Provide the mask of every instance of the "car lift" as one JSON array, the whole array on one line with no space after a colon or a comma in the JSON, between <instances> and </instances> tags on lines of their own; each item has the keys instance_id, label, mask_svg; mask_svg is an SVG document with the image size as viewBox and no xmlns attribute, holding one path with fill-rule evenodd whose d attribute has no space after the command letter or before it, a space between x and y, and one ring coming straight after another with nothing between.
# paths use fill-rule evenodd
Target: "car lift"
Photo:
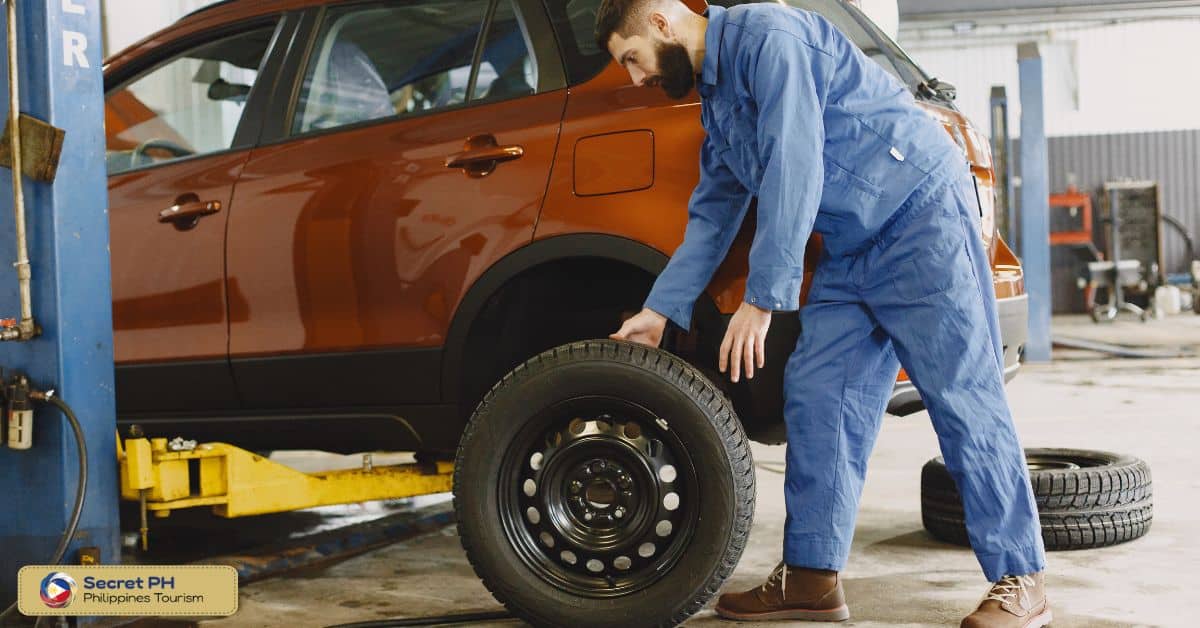
<instances>
[{"instance_id":1,"label":"car lift","mask_svg":"<svg viewBox=\"0 0 1200 628\"><path fill-rule=\"evenodd\" d=\"M129 438L122 443L118 437L117 452L120 469L120 492L123 499L139 502L141 511L141 536L143 550L147 549L147 513L152 511L157 518L167 518L173 510L210 505L217 516L228 518L296 510L320 506L419 496L451 491L453 464L445 461L421 462L375 467L369 454L364 455L362 468L311 473L303 473L254 453L225 443L198 444L178 438L169 441L165 438Z\"/></svg>"}]
</instances>

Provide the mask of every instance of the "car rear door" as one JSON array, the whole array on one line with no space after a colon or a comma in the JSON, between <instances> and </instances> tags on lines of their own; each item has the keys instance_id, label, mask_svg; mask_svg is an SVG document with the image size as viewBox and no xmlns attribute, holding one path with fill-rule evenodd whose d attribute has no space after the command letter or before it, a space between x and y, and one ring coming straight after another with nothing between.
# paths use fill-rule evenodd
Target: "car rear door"
<instances>
[{"instance_id":1,"label":"car rear door","mask_svg":"<svg viewBox=\"0 0 1200 628\"><path fill-rule=\"evenodd\" d=\"M280 81L280 98L263 146L254 150L235 192L228 239L228 283L237 286L248 316L230 319L230 362L239 389L248 406L273 409L387 405L440 402L440 354L454 310L468 287L494 261L531 240L552 163L566 97L562 70L544 10L536 0L408 0L334 4L311 16L312 40L285 63L297 76Z\"/></svg>"},{"instance_id":2,"label":"car rear door","mask_svg":"<svg viewBox=\"0 0 1200 628\"><path fill-rule=\"evenodd\" d=\"M189 34L179 45L148 43L146 55L109 72L105 116L109 180L113 306L117 399L122 417L150 412L231 408L237 404L227 358L229 309L237 310L238 294L226 291L224 264L226 223L231 208L232 192L257 133L256 104L265 96L270 52L286 28L283 17L272 16L200 36Z\"/></svg>"}]
</instances>

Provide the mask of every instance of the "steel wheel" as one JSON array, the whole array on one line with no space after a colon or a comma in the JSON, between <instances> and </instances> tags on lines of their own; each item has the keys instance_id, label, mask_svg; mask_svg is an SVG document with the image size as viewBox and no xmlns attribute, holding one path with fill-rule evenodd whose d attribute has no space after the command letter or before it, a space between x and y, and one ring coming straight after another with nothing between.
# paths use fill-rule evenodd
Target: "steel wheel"
<instances>
[{"instance_id":1,"label":"steel wheel","mask_svg":"<svg viewBox=\"0 0 1200 628\"><path fill-rule=\"evenodd\" d=\"M733 570L748 538L754 509L754 467L749 445L726 396L696 369L668 353L632 343L602 340L577 342L551 349L514 368L479 402L464 432L455 461L455 507L459 534L468 559L485 586L517 616L535 626L583 628L675 627L705 606Z\"/></svg>"},{"instance_id":2,"label":"steel wheel","mask_svg":"<svg viewBox=\"0 0 1200 628\"><path fill-rule=\"evenodd\" d=\"M577 595L602 598L622 595L647 587L670 570L690 541L698 514L695 465L665 419L636 404L616 398L588 396L562 401L540 413L521 431L502 464L498 490L501 517L506 535L524 562L547 581Z\"/></svg>"}]
</instances>

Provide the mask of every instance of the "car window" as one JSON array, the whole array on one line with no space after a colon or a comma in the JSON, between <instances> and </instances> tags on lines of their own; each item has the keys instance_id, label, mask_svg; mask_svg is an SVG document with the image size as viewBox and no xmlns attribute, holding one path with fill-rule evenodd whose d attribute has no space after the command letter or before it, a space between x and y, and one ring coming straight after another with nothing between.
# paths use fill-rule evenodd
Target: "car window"
<instances>
[{"instance_id":1,"label":"car window","mask_svg":"<svg viewBox=\"0 0 1200 628\"><path fill-rule=\"evenodd\" d=\"M409 116L480 101L493 101L533 94L538 84L538 70L531 48L530 36L512 0L499 0L481 50L478 67L472 68L489 0L420 0L399 4L394 2L357 5L328 11L306 72L292 127L294 133L303 133L384 118Z\"/></svg>"},{"instance_id":2,"label":"car window","mask_svg":"<svg viewBox=\"0 0 1200 628\"><path fill-rule=\"evenodd\" d=\"M482 51L477 80L473 94L473 100L499 100L533 94L538 83L537 68L531 53L532 45L528 31L519 19L513 0L500 0L488 30L487 37Z\"/></svg>"},{"instance_id":3,"label":"car window","mask_svg":"<svg viewBox=\"0 0 1200 628\"><path fill-rule=\"evenodd\" d=\"M226 150L233 147L234 136L275 30L274 25L208 42L176 56L129 83L106 94L106 152L108 173L113 174L133 169Z\"/></svg>"},{"instance_id":4,"label":"car window","mask_svg":"<svg viewBox=\"0 0 1200 628\"><path fill-rule=\"evenodd\" d=\"M545 4L550 15L563 59L566 64L569 84L573 86L583 83L597 75L612 60L608 52L599 48L595 42L595 19L601 0L547 0Z\"/></svg>"}]
</instances>

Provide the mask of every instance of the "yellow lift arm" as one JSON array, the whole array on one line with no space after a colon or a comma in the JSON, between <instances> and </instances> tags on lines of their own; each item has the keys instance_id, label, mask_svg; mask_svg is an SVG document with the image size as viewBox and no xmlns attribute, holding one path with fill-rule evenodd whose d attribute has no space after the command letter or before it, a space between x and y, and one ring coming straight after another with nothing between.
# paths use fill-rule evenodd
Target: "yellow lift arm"
<instances>
[{"instance_id":1,"label":"yellow lift arm","mask_svg":"<svg viewBox=\"0 0 1200 628\"><path fill-rule=\"evenodd\" d=\"M224 443L207 443L172 451L166 438L129 438L122 443L118 436L117 445L122 499L141 502L143 548L146 544L146 511L160 518L168 517L172 510L210 505L216 515L228 518L289 511L320 506L409 497L451 491L453 466L451 462L417 463L375 467L367 462L361 468L311 473L301 472L246 450ZM192 493L192 470L198 474L198 493Z\"/></svg>"}]
</instances>

